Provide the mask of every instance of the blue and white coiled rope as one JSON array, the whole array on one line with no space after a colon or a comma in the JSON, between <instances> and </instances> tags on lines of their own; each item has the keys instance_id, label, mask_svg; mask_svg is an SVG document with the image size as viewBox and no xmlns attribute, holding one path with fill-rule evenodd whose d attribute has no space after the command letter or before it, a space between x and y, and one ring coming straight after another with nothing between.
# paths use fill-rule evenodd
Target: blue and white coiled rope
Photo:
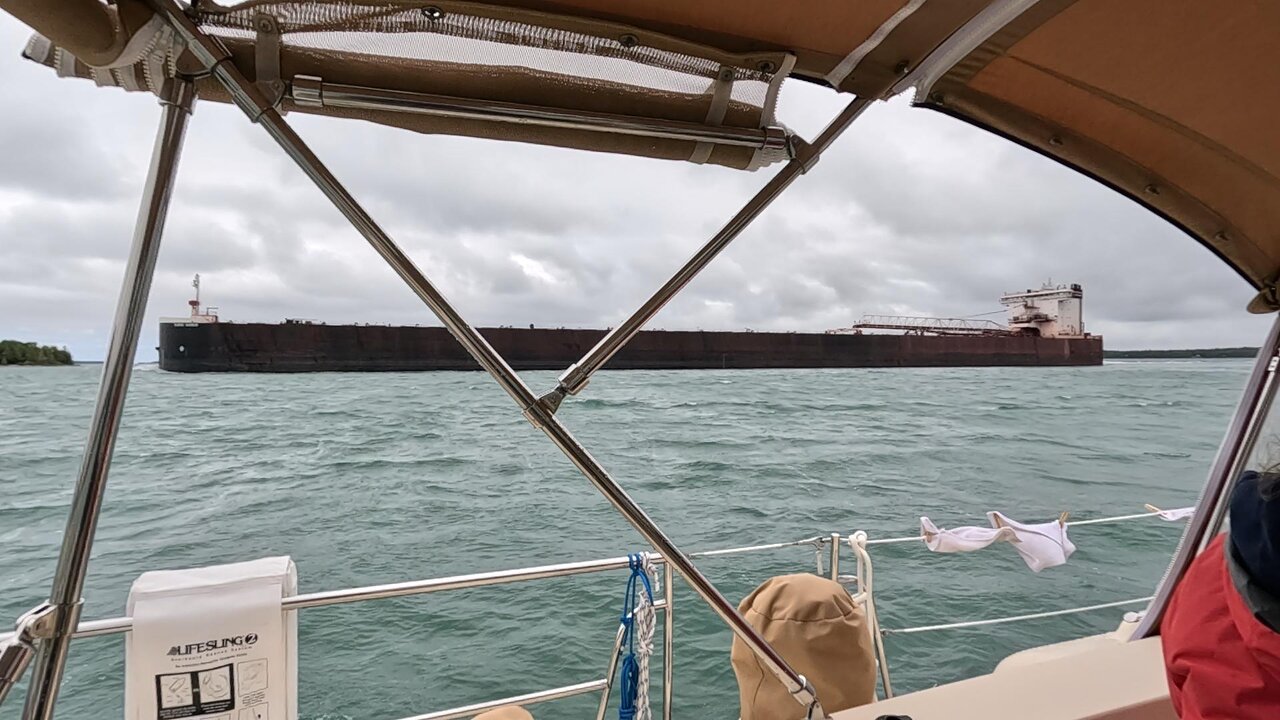
<instances>
[{"instance_id":1,"label":"blue and white coiled rope","mask_svg":"<svg viewBox=\"0 0 1280 720\"><path fill-rule=\"evenodd\" d=\"M632 572L627 584L621 621L625 631L620 649L625 653L620 663L619 678L619 720L651 720L652 716L649 704L649 661L653 648L653 639L656 623L656 615L653 605L653 567L647 553L636 553L629 556L629 566Z\"/></svg>"}]
</instances>

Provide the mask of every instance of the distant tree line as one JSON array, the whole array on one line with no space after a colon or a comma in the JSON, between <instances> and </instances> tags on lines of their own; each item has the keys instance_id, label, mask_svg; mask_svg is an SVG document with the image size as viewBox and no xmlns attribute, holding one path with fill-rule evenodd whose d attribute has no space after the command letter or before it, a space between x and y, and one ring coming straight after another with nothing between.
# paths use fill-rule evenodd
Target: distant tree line
<instances>
[{"instance_id":1,"label":"distant tree line","mask_svg":"<svg viewBox=\"0 0 1280 720\"><path fill-rule=\"evenodd\" d=\"M64 348L59 348L14 340L0 340L0 366L7 365L72 365L72 355Z\"/></svg>"},{"instance_id":2,"label":"distant tree line","mask_svg":"<svg viewBox=\"0 0 1280 720\"><path fill-rule=\"evenodd\" d=\"M1228 348L1214 348L1163 350L1104 350L1104 358L1125 359L1173 359L1196 358L1251 358L1255 357L1259 349L1255 347L1232 347Z\"/></svg>"}]
</instances>

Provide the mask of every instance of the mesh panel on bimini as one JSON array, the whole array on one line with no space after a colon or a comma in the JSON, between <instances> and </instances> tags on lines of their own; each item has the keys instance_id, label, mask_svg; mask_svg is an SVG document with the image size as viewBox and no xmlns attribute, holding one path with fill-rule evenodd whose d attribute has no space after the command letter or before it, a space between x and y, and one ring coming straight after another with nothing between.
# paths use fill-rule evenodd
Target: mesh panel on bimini
<instances>
[{"instance_id":1,"label":"mesh panel on bimini","mask_svg":"<svg viewBox=\"0 0 1280 720\"><path fill-rule=\"evenodd\" d=\"M466 14L482 10L464 3L418 6L401 3L307 2L266 1L245 3L226 10L205 8L201 15L204 26L215 34L231 34L240 29L242 38L255 34L254 18L263 13L275 18L289 46L407 60L451 62L496 67L522 67L559 74L570 81L587 82L594 80L623 83L642 88L699 95L709 92L726 64L730 66L734 81L753 83L738 99L763 108L768 85L782 58L775 53L753 58L725 55L722 60L642 44L640 32L600 36L541 26L517 20ZM735 63L755 62L752 67L734 67ZM667 40L672 49L685 44Z\"/></svg>"},{"instance_id":2,"label":"mesh panel on bimini","mask_svg":"<svg viewBox=\"0 0 1280 720\"><path fill-rule=\"evenodd\" d=\"M724 127L754 129L777 125L772 115L779 87L794 59L783 52L735 54L623 25L464 2L310 1L255 0L226 7L206 2L198 4L198 25L228 48L237 67L250 79L257 79L258 44L277 40L280 79L287 83L301 75L328 83L524 105L536 107ZM285 98L282 107L287 110L363 119L423 132L503 139L754 169L786 157L786 148L766 149L467 118L405 113L391 110L300 106ZM103 71L64 57L57 48L33 46L28 56L58 69L60 74L92 77L99 83L156 91L161 80L155 69L172 67L181 47L149 42L151 57L138 59L135 66ZM225 101L225 91L206 80L198 83L202 97Z\"/></svg>"}]
</instances>

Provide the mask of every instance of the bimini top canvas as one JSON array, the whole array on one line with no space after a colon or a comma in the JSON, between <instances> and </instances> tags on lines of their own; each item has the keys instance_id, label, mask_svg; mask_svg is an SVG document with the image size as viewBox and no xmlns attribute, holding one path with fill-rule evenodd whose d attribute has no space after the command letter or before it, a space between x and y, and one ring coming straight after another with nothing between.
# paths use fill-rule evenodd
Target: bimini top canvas
<instances>
[{"instance_id":1,"label":"bimini top canvas","mask_svg":"<svg viewBox=\"0 0 1280 720\"><path fill-rule=\"evenodd\" d=\"M734 0L506 0L494 2L335 0L259 0L228 5L199 1L187 13L229 51L236 66L286 110L360 119L420 131L520 141L753 169L790 157L802 143L773 112L780 82L789 77L874 99L914 90L916 103L991 130L1082 171L1138 201L1183 228L1261 289L1274 286L1280 264L1280 138L1274 130L1280 103L1280 6L1266 2L1205 3L1198 0L861 0L854 2ZM38 30L25 54L65 75L91 78L99 84L154 91L166 76L195 69L171 30L143 0L0 0L2 6ZM205 99L228 100L222 88L206 77L197 86Z\"/></svg>"}]
</instances>

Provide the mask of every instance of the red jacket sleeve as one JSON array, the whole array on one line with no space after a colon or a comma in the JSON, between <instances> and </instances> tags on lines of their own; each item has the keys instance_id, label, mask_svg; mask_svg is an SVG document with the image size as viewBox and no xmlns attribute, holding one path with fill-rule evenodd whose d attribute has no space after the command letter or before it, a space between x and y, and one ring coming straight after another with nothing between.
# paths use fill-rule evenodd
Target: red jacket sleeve
<instances>
[{"instance_id":1,"label":"red jacket sleeve","mask_svg":"<svg viewBox=\"0 0 1280 720\"><path fill-rule=\"evenodd\" d=\"M1170 694L1174 709L1182 720L1277 720L1280 716L1280 684L1262 663L1257 638L1247 638L1240 632L1239 619L1232 614L1232 602L1240 604L1226 566L1224 551L1224 536L1219 536L1191 565L1175 591L1161 625L1162 645ZM1265 640L1280 643L1280 636L1276 636ZM1250 616L1245 621L1256 623Z\"/></svg>"}]
</instances>

